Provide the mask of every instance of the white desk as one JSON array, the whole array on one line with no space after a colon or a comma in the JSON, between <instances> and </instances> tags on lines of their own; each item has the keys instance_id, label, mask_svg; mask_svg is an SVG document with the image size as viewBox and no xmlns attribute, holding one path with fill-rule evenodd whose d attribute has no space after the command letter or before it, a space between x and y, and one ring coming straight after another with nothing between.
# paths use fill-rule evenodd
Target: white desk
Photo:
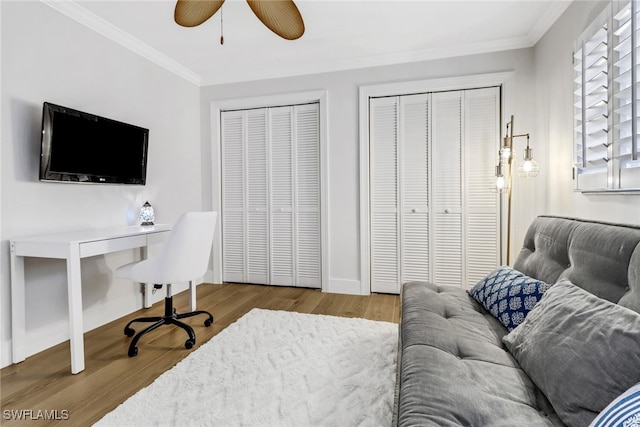
<instances>
[{"instance_id":1,"label":"white desk","mask_svg":"<svg viewBox=\"0 0 640 427\"><path fill-rule=\"evenodd\" d=\"M170 226L164 225L134 226L87 230L14 239L10 241L11 261L12 340L12 352L13 364L25 360L26 310L24 271L24 257L32 257L66 259L71 359L71 372L75 374L84 370L83 311L80 260L87 257L136 248L141 248L141 257L147 258L147 245L163 241L170 231ZM151 307L148 284L143 301L145 307Z\"/></svg>"}]
</instances>

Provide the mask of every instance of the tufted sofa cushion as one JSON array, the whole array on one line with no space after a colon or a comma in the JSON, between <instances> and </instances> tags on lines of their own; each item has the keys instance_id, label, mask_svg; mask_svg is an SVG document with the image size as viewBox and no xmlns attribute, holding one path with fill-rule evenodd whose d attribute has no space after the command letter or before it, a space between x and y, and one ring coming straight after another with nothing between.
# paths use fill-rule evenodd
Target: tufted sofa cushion
<instances>
[{"instance_id":1,"label":"tufted sofa cushion","mask_svg":"<svg viewBox=\"0 0 640 427\"><path fill-rule=\"evenodd\" d=\"M532 222L525 236L523 247L513 267L529 276L534 277L547 283L554 283L561 278L566 278L576 285L599 297L640 312L640 226L612 224L548 216L539 216Z\"/></svg>"},{"instance_id":2,"label":"tufted sofa cushion","mask_svg":"<svg viewBox=\"0 0 640 427\"><path fill-rule=\"evenodd\" d=\"M400 333L399 388L398 426L479 426L483 425L504 426L522 425L533 426L562 425L544 395L540 393L512 356L504 349L501 339L508 332L496 319L479 305L463 289L410 281L402 286L402 321Z\"/></svg>"}]
</instances>

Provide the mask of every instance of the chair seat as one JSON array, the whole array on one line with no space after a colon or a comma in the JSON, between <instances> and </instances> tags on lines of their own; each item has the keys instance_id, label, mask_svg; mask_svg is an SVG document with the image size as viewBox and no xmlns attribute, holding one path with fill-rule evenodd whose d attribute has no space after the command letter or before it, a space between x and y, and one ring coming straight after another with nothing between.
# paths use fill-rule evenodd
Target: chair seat
<instances>
[{"instance_id":1,"label":"chair seat","mask_svg":"<svg viewBox=\"0 0 640 427\"><path fill-rule=\"evenodd\" d=\"M130 357L137 355L138 350L136 346L142 336L165 324L175 325L185 330L189 337L185 343L185 347L190 350L195 344L196 338L192 327L178 319L186 318L202 314L208 316L203 325L208 327L213 323L213 317L209 312L201 310L178 314L173 307L173 296L171 292L171 284L192 281L203 276L208 267L217 217L217 212L189 212L180 217L157 255L152 258L123 265L116 270L116 276L137 282L161 285L166 285L165 310L164 316L145 317L134 319L125 326L124 333L130 337L135 336L130 344L128 353ZM135 331L130 325L136 322L153 323L134 336Z\"/></svg>"}]
</instances>

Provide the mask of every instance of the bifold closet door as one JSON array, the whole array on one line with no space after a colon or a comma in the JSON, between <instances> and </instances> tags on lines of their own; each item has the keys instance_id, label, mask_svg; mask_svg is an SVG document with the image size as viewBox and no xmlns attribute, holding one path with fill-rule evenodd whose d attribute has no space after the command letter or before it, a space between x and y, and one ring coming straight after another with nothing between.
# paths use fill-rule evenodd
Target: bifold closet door
<instances>
[{"instance_id":1,"label":"bifold closet door","mask_svg":"<svg viewBox=\"0 0 640 427\"><path fill-rule=\"evenodd\" d=\"M464 284L468 287L472 287L500 262L500 230L499 197L495 190L495 169L497 146L500 140L500 90L496 87L465 91L463 112L465 116L463 163L464 167L463 182L464 195L463 199L464 261Z\"/></svg>"},{"instance_id":2,"label":"bifold closet door","mask_svg":"<svg viewBox=\"0 0 640 427\"><path fill-rule=\"evenodd\" d=\"M240 282L290 286L321 287L319 141L319 110L317 104L302 105L222 112L223 280L229 282Z\"/></svg>"},{"instance_id":3,"label":"bifold closet door","mask_svg":"<svg viewBox=\"0 0 640 427\"><path fill-rule=\"evenodd\" d=\"M223 280L231 282L269 283L269 252L270 230L268 222L268 207L267 122L266 109L254 110L224 112L222 134L223 178Z\"/></svg>"},{"instance_id":4,"label":"bifold closet door","mask_svg":"<svg viewBox=\"0 0 640 427\"><path fill-rule=\"evenodd\" d=\"M370 99L370 248L371 288L373 292L398 293L402 282L417 280L431 281L441 285L469 287L497 265L499 258L499 231L498 196L492 189L495 156L499 132L499 87L470 90L376 98Z\"/></svg>"},{"instance_id":5,"label":"bifold closet door","mask_svg":"<svg viewBox=\"0 0 640 427\"><path fill-rule=\"evenodd\" d=\"M433 194L432 201L433 260L433 272L432 281L440 285L462 286L463 277L463 269L462 190L462 150L463 116L462 105L463 91L432 93L432 154L433 158L432 167L432 184Z\"/></svg>"},{"instance_id":6,"label":"bifold closet door","mask_svg":"<svg viewBox=\"0 0 640 427\"><path fill-rule=\"evenodd\" d=\"M400 283L410 280L429 280L429 191L428 184L429 162L428 146L429 130L429 94L398 97L374 98L370 100L371 121L370 136L371 264L371 288L373 292L398 293Z\"/></svg>"}]
</instances>

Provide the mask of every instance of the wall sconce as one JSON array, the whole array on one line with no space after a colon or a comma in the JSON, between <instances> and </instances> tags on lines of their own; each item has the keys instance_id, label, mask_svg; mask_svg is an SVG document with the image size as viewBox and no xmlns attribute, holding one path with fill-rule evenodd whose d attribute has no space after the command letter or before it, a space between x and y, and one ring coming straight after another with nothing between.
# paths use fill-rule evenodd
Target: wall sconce
<instances>
[{"instance_id":1,"label":"wall sconce","mask_svg":"<svg viewBox=\"0 0 640 427\"><path fill-rule=\"evenodd\" d=\"M517 168L518 176L522 178L533 177L537 176L540 169L538 164L533 158L533 151L530 145L530 138L529 134L522 134L514 135L514 116L512 115L510 121L506 124L507 130L498 154L498 163L496 167L496 177L495 188L498 193L507 193L507 234L506 263L509 264L510 256L511 210L512 178L513 164L515 160L514 148L513 146L515 138L526 137L528 141L524 150L523 163Z\"/></svg>"},{"instance_id":2,"label":"wall sconce","mask_svg":"<svg viewBox=\"0 0 640 427\"><path fill-rule=\"evenodd\" d=\"M142 207L140 213L141 226L147 226L154 225L153 221L155 220L155 216L153 207L151 205L147 200Z\"/></svg>"}]
</instances>

